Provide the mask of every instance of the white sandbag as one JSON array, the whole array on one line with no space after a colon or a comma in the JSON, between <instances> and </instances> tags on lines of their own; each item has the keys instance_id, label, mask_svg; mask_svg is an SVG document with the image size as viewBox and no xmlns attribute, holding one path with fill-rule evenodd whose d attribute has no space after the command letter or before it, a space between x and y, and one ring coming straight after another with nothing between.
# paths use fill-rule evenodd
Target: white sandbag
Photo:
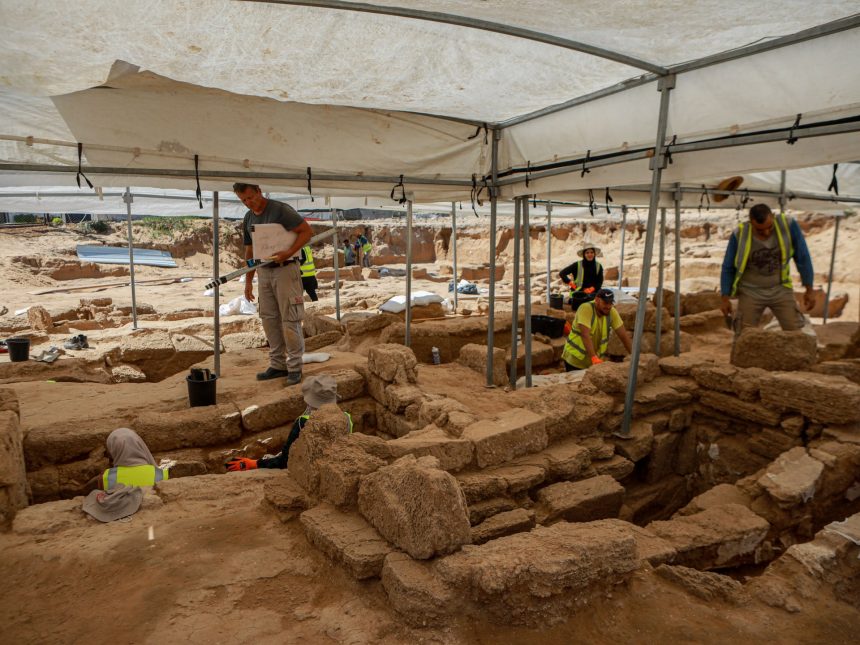
<instances>
[{"instance_id":1,"label":"white sandbag","mask_svg":"<svg viewBox=\"0 0 860 645\"><path fill-rule=\"evenodd\" d=\"M307 353L303 354L302 361L304 363L325 362L330 359L330 354L322 352L318 352L316 353Z\"/></svg>"},{"instance_id":2,"label":"white sandbag","mask_svg":"<svg viewBox=\"0 0 860 645\"><path fill-rule=\"evenodd\" d=\"M252 315L257 313L257 309L256 305L247 300L244 296L238 296L227 303L219 306L219 315L224 316L241 314L246 315Z\"/></svg>"},{"instance_id":3,"label":"white sandbag","mask_svg":"<svg viewBox=\"0 0 860 645\"><path fill-rule=\"evenodd\" d=\"M411 302L412 306L425 306L432 303L442 303L444 299L435 293L424 291L416 291L411 294ZM398 313L404 311L406 307L406 297L402 295L391 297L387 302L379 306L380 311L392 313Z\"/></svg>"}]
</instances>

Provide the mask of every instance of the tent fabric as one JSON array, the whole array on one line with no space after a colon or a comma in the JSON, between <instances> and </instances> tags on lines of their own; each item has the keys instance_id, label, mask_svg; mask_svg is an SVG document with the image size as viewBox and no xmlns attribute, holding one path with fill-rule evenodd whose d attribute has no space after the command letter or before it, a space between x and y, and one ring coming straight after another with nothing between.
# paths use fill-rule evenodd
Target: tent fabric
<instances>
[{"instance_id":1,"label":"tent fabric","mask_svg":"<svg viewBox=\"0 0 860 645\"><path fill-rule=\"evenodd\" d=\"M470 178L490 173L491 139L476 123L497 123L639 78L628 89L502 129L498 162L500 170L654 145L659 99L656 80L646 81L640 68L561 47L483 30L404 17L282 3L185 0L178 2L83 0L72 5L45 0L0 0L0 164L38 164L67 169L78 165L76 142L84 143L83 164L125 170L89 177L99 186L193 187L194 155L199 155L203 189L224 191L244 173L262 174L261 184L283 192L306 193L306 168L312 168L314 194L388 196L397 177L404 175L406 196L423 202L470 198ZM856 1L840 0L811 4L794 0L761 0L754 9L740 0L594 3L583 0L536 0L527 7L511 0L475 3L464 0L426 0L419 9L464 16L576 40L665 66L775 38L856 14ZM860 59L860 25L769 51L678 73L669 104L668 138L683 142L790 125L800 113L805 123L860 116L860 67L845 62ZM677 154L663 175L666 183L860 159L860 134L851 132L799 140L795 146L773 143ZM614 166L526 181L522 173L502 189L502 197L647 183L651 174L647 158ZM34 180L31 173L0 168L0 185L63 184L69 179ZM377 8L412 4L378 0Z\"/></svg>"}]
</instances>

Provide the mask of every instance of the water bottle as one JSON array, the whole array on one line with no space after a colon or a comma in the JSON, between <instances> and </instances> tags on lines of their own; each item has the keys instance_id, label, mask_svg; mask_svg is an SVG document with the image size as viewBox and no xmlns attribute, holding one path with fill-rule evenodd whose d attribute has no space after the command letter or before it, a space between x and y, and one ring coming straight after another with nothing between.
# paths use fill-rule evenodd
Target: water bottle
<instances>
[{"instance_id":1,"label":"water bottle","mask_svg":"<svg viewBox=\"0 0 860 645\"><path fill-rule=\"evenodd\" d=\"M435 365L441 364L441 358L440 353L438 347L433 346L431 350L433 363Z\"/></svg>"}]
</instances>

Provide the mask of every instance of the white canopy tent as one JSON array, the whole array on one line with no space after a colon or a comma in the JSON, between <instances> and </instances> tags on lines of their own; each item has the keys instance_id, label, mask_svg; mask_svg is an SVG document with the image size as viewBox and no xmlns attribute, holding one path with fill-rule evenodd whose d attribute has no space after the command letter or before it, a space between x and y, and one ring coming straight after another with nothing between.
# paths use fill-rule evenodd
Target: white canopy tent
<instances>
[{"instance_id":1,"label":"white canopy tent","mask_svg":"<svg viewBox=\"0 0 860 645\"><path fill-rule=\"evenodd\" d=\"M0 5L0 111L0 181L9 186L56 184L56 175L82 172L98 186L189 187L189 179L207 190L222 190L243 179L281 190L322 195L392 195L410 201L461 200L480 194L491 199L490 261L495 247L495 204L499 198L649 184L649 221L643 265L650 265L661 184L704 183L714 177L807 167L860 159L860 19L855 1L762 0L753 6L742 0L596 3L566 0L536 0L527 6L512 1L423 0L418 10L387 0L371 4L330 0L123 2L87 0L70 5L43 0L1 0ZM645 298L640 297L625 423L629 425ZM488 346L493 347L493 280L491 276ZM492 351L488 349L488 384L492 378ZM528 203L521 201L523 221L528 224Z\"/></svg>"}]
</instances>

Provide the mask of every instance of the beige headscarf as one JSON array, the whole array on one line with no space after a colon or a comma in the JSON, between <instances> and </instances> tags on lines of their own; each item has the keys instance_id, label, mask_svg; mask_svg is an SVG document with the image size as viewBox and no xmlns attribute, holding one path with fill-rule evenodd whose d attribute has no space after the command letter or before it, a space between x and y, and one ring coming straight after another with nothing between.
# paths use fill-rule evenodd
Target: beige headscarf
<instances>
[{"instance_id":1,"label":"beige headscarf","mask_svg":"<svg viewBox=\"0 0 860 645\"><path fill-rule=\"evenodd\" d=\"M113 466L119 466L156 465L154 458L143 440L132 430L128 428L118 428L110 433L106 441L107 450L112 460Z\"/></svg>"}]
</instances>

